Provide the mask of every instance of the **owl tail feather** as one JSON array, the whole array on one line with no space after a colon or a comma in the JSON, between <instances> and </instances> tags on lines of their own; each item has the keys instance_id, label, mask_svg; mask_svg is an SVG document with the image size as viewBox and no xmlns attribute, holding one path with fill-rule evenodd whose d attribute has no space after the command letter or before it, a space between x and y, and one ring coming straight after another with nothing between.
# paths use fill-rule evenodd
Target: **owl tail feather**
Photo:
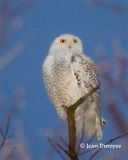
<instances>
[{"instance_id":1,"label":"owl tail feather","mask_svg":"<svg viewBox=\"0 0 128 160\"><path fill-rule=\"evenodd\" d=\"M102 138L101 122L100 118L94 109L95 108L91 108L87 109L85 112L84 111L82 116L80 115L76 116L76 133L78 137L81 137L84 131L84 135L88 138L90 139L91 138L96 137L96 139L101 140Z\"/></svg>"}]
</instances>

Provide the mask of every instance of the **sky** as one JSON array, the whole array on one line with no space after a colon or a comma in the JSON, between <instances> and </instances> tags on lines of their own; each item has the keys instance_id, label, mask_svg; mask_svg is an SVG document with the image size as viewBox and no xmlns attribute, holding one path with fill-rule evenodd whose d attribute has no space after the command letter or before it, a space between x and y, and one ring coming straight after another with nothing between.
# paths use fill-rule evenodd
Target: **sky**
<instances>
[{"instance_id":1,"label":"sky","mask_svg":"<svg viewBox=\"0 0 128 160\"><path fill-rule=\"evenodd\" d=\"M111 59L113 58L112 51L112 44L114 40L120 40L123 48L128 49L128 28L128 15L126 14L113 12L103 8L90 5L87 0L41 0L36 3L30 8L26 10L17 16L22 20L23 26L13 37L14 38L9 39L4 49L2 49L2 54L6 54L6 53L11 47L14 43L19 42L23 44L24 48L21 54L8 66L0 72L1 81L0 88L0 92L5 95L7 100L8 105L13 97L14 90L18 87L24 87L26 92L25 97L26 102L24 107L19 110L15 118L16 124L20 124L24 130L24 134L31 157L32 160L40 160L47 150L49 146L46 137L41 135L43 132L44 136L48 129L54 132L58 129L59 118L57 114L51 103L48 98L46 91L43 84L42 77L42 64L44 60L47 55L49 47L55 37L61 34L66 33L70 33L79 36L82 40L84 45L84 49L88 56L90 56L96 64L98 62L96 57L100 56L95 52L95 48L100 47L105 48L105 53L107 57ZM106 139L107 135L110 131L111 127L109 125L108 129L105 129L105 135L104 139ZM21 1L15 0L13 2L12 8L16 7L16 5ZM128 3L128 1L124 1L118 0L118 4ZM116 3L117 0L109 0ZM105 118L109 118L106 114ZM56 160L60 159L56 157Z\"/></svg>"}]
</instances>

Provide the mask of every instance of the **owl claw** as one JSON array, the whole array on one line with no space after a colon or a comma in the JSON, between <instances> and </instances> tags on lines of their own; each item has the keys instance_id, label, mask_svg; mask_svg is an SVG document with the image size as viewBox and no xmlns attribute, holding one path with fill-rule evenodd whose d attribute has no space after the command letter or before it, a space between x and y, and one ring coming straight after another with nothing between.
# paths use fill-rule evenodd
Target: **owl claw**
<instances>
[{"instance_id":1,"label":"owl claw","mask_svg":"<svg viewBox=\"0 0 128 160\"><path fill-rule=\"evenodd\" d=\"M103 126L107 124L107 121L103 118L101 118L101 126Z\"/></svg>"}]
</instances>

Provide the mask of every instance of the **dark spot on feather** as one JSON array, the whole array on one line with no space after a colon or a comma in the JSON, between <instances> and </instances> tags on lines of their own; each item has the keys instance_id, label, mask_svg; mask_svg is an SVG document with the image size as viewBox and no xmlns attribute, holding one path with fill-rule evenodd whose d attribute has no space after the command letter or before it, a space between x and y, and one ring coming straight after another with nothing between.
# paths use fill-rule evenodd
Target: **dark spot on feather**
<instances>
[{"instance_id":1,"label":"dark spot on feather","mask_svg":"<svg viewBox=\"0 0 128 160\"><path fill-rule=\"evenodd\" d=\"M76 62L74 54L71 58L71 62Z\"/></svg>"}]
</instances>

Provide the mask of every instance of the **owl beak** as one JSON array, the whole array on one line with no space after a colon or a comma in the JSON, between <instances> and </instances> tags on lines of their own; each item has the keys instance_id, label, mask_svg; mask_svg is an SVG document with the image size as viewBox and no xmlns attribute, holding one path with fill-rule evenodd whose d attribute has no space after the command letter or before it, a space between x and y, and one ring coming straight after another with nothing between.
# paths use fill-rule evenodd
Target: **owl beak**
<instances>
[{"instance_id":1,"label":"owl beak","mask_svg":"<svg viewBox=\"0 0 128 160\"><path fill-rule=\"evenodd\" d=\"M71 49L71 45L69 45L68 48Z\"/></svg>"}]
</instances>

